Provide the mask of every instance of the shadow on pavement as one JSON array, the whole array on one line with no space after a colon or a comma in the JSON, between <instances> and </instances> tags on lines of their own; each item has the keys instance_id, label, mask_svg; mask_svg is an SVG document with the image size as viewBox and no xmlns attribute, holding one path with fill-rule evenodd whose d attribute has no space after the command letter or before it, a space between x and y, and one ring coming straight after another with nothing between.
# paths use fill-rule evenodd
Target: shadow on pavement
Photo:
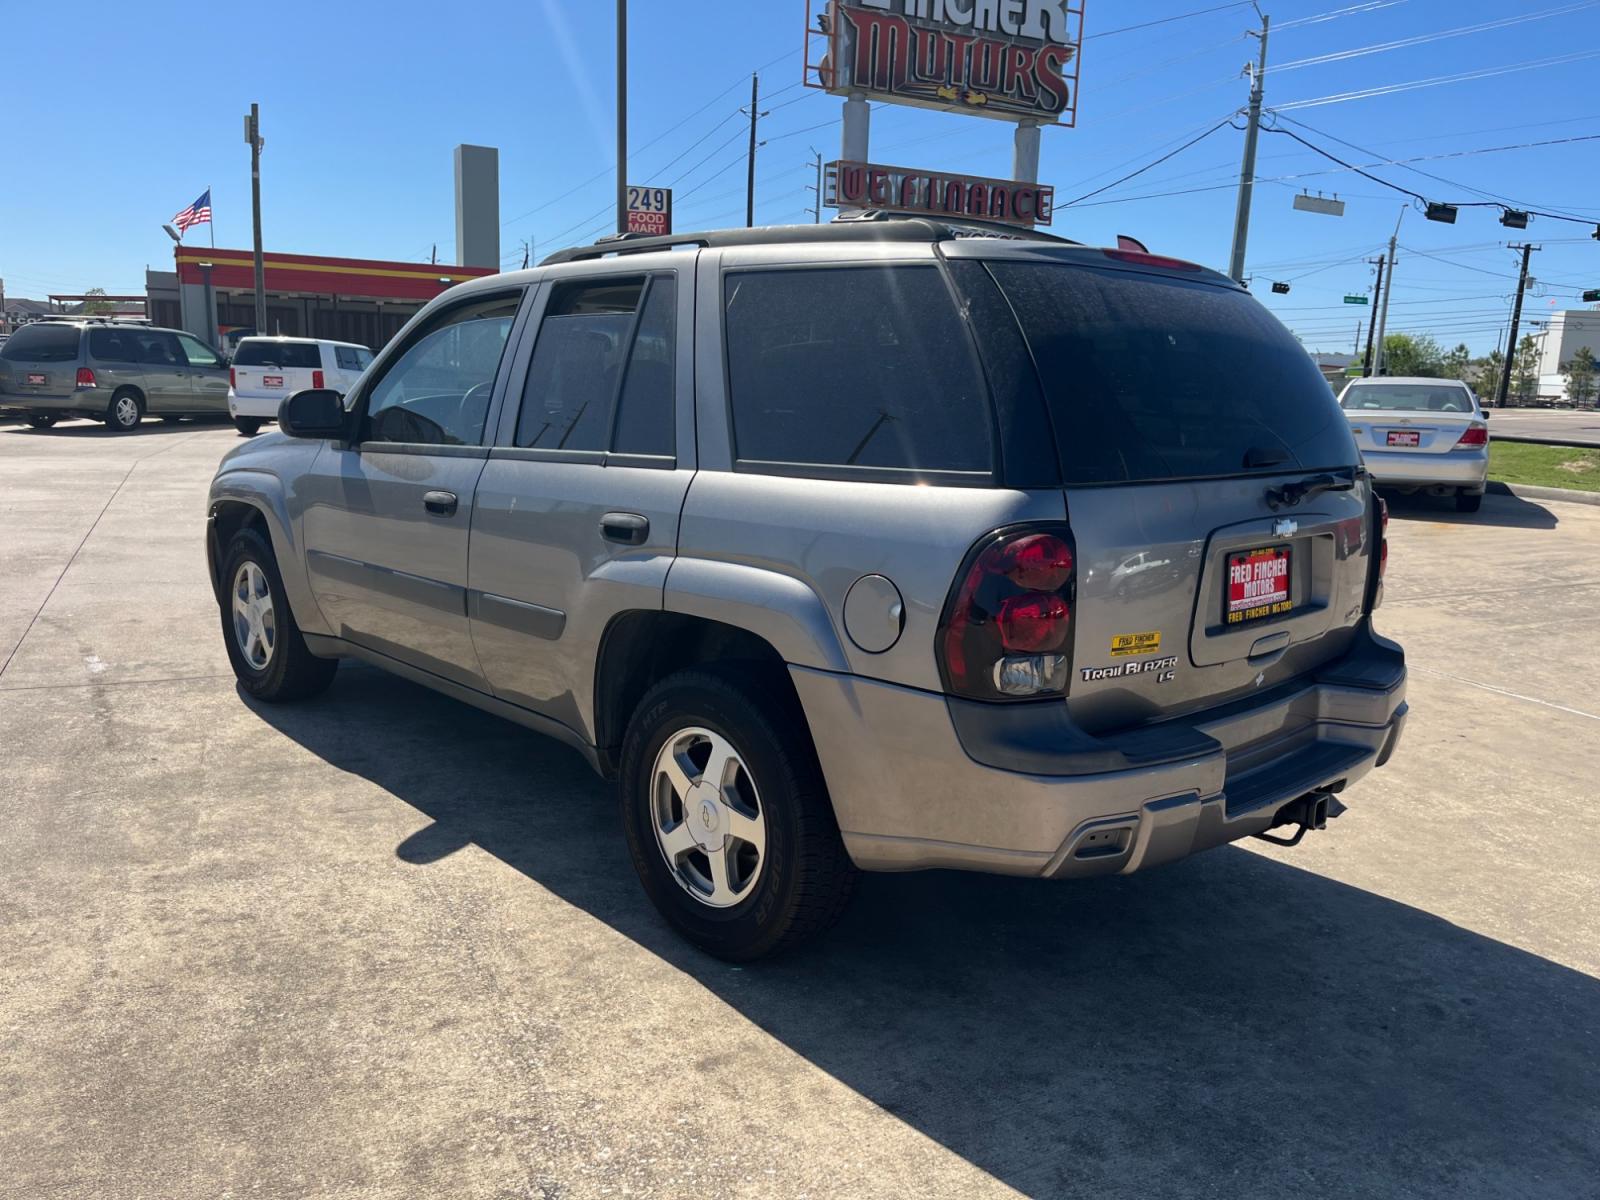
<instances>
[{"instance_id":1,"label":"shadow on pavement","mask_svg":"<svg viewBox=\"0 0 1600 1200\"><path fill-rule=\"evenodd\" d=\"M1408 495L1379 489L1388 504L1391 518L1398 520L1418 520L1472 526L1494 526L1510 528L1555 529L1559 523L1558 517L1543 505L1509 494L1491 493L1485 496L1480 510L1475 513L1460 513L1456 511L1453 497L1437 497L1419 493Z\"/></svg>"},{"instance_id":2,"label":"shadow on pavement","mask_svg":"<svg viewBox=\"0 0 1600 1200\"><path fill-rule=\"evenodd\" d=\"M867 877L841 927L815 946L774 962L735 969L687 948L654 915L630 870L612 794L571 750L408 683L347 663L327 698L297 707L257 709L265 720L336 767L365 777L433 819L396 851L418 869L473 844L689 974L789 1048L945 1147L1029 1196L1594 1196L1600 1175L1600 982L1380 896L1231 847L1144 876L1062 885L947 873Z\"/></svg>"},{"instance_id":3,"label":"shadow on pavement","mask_svg":"<svg viewBox=\"0 0 1600 1200\"><path fill-rule=\"evenodd\" d=\"M146 437L155 434L193 432L197 429L219 429L229 427L232 423L226 418L182 418L179 422L146 417L136 430L126 433L111 431L103 422L85 419L76 419L60 422L50 428L36 429L24 423L12 423L0 422L0 436L9 435L43 438L65 438L86 440Z\"/></svg>"}]
</instances>

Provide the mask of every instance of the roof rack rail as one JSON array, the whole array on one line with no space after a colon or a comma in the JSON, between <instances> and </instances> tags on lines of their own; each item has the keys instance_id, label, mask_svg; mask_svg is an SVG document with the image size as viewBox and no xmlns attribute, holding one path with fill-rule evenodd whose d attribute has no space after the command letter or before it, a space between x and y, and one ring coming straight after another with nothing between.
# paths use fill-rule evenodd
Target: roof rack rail
<instances>
[{"instance_id":1,"label":"roof rack rail","mask_svg":"<svg viewBox=\"0 0 1600 1200\"><path fill-rule=\"evenodd\" d=\"M919 214L886 210L867 210L859 215L837 218L831 223L744 228L660 236L650 236L630 233L609 235L588 246L575 247L555 252L541 261L541 266L596 260L604 257L649 253L685 247L705 248L793 243L862 242L932 242L975 237L995 237L1077 244L1058 236L982 220L946 220Z\"/></svg>"}]
</instances>

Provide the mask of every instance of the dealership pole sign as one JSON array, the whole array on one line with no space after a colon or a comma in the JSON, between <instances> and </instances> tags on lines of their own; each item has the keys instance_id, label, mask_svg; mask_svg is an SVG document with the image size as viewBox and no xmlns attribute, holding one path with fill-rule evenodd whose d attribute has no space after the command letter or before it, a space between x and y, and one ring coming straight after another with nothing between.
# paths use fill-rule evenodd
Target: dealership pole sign
<instances>
[{"instance_id":1,"label":"dealership pole sign","mask_svg":"<svg viewBox=\"0 0 1600 1200\"><path fill-rule=\"evenodd\" d=\"M1051 224L1053 217L1054 188L1038 184L839 160L826 166L823 203L834 208L883 209L957 219L965 218L1028 227Z\"/></svg>"},{"instance_id":2,"label":"dealership pole sign","mask_svg":"<svg viewBox=\"0 0 1600 1200\"><path fill-rule=\"evenodd\" d=\"M652 236L670 235L672 231L672 189L653 187L631 186L627 187L627 232Z\"/></svg>"},{"instance_id":3,"label":"dealership pole sign","mask_svg":"<svg viewBox=\"0 0 1600 1200\"><path fill-rule=\"evenodd\" d=\"M814 70L820 86L836 95L860 94L873 99L1006 120L1072 125L1076 119L1079 52L1082 38L1083 12L1081 0L829 0L821 28L828 38L827 58Z\"/></svg>"}]
</instances>

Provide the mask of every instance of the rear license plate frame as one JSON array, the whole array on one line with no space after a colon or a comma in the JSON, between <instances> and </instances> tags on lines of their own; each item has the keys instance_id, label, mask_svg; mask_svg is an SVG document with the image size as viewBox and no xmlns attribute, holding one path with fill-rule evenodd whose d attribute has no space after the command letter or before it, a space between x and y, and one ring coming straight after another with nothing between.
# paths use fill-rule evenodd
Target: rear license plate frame
<instances>
[{"instance_id":1,"label":"rear license plate frame","mask_svg":"<svg viewBox=\"0 0 1600 1200\"><path fill-rule=\"evenodd\" d=\"M1390 430L1386 436L1386 448L1403 448L1407 449L1420 447L1420 431Z\"/></svg>"},{"instance_id":2,"label":"rear license plate frame","mask_svg":"<svg viewBox=\"0 0 1600 1200\"><path fill-rule=\"evenodd\" d=\"M44 373L27 373L26 378L26 384L29 386L48 386L48 375Z\"/></svg>"},{"instance_id":3,"label":"rear license plate frame","mask_svg":"<svg viewBox=\"0 0 1600 1200\"><path fill-rule=\"evenodd\" d=\"M285 387L285 377L281 375L263 375L262 380L263 387L281 389Z\"/></svg>"},{"instance_id":4,"label":"rear license plate frame","mask_svg":"<svg viewBox=\"0 0 1600 1200\"><path fill-rule=\"evenodd\" d=\"M1295 607L1293 596L1293 546L1285 542L1228 552L1225 558L1225 583L1222 608L1223 624L1235 628L1291 614ZM1270 576L1264 577L1258 564L1274 563ZM1248 570L1236 575L1236 564L1248 566Z\"/></svg>"}]
</instances>

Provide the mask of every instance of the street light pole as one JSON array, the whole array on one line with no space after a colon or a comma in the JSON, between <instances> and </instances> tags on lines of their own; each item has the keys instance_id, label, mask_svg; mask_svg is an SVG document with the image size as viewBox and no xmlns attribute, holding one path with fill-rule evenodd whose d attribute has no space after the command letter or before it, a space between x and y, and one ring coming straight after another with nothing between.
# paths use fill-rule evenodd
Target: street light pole
<instances>
[{"instance_id":1,"label":"street light pole","mask_svg":"<svg viewBox=\"0 0 1600 1200\"><path fill-rule=\"evenodd\" d=\"M252 158L252 184L254 263L255 315L256 334L263 336L267 335L267 322L260 189L260 157L262 145L259 120L259 105L252 102L247 122L247 141L251 144Z\"/></svg>"},{"instance_id":2,"label":"street light pole","mask_svg":"<svg viewBox=\"0 0 1600 1200\"><path fill-rule=\"evenodd\" d=\"M627 0L617 0L617 40L616 53L617 99L617 234L625 234L628 230L628 188L627 175L628 153L628 71Z\"/></svg>"},{"instance_id":3,"label":"street light pole","mask_svg":"<svg viewBox=\"0 0 1600 1200\"><path fill-rule=\"evenodd\" d=\"M1384 286L1385 258L1374 260L1377 268L1377 279L1370 316L1366 353L1363 366L1363 378L1372 376L1374 363L1374 337L1377 327L1379 307L1384 297Z\"/></svg>"},{"instance_id":4,"label":"street light pole","mask_svg":"<svg viewBox=\"0 0 1600 1200\"><path fill-rule=\"evenodd\" d=\"M1243 282L1254 183L1261 114L1264 96L1264 78L1266 73L1270 17L1261 13L1261 28L1259 33L1251 33L1260 39L1259 65L1254 70L1250 98L1244 157L1242 165L1229 275L1237 281Z\"/></svg>"}]
</instances>

